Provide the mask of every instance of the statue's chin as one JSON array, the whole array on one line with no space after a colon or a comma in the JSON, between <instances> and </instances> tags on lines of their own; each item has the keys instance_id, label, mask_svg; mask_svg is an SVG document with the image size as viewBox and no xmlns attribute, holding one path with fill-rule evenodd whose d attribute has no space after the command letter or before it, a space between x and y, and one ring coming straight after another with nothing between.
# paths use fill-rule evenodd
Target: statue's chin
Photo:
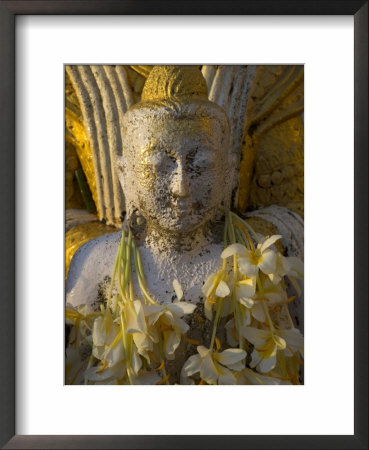
<instances>
[{"instance_id":1,"label":"statue's chin","mask_svg":"<svg viewBox=\"0 0 369 450\"><path fill-rule=\"evenodd\" d=\"M174 238L177 234L180 237L184 237L186 236L193 237L194 233L200 230L205 228L206 224L209 222L209 218L200 217L193 217L188 215L183 217L173 218L170 220L164 222L154 221L156 222L151 221L152 228L156 230L159 234L163 236L167 235Z\"/></svg>"}]
</instances>

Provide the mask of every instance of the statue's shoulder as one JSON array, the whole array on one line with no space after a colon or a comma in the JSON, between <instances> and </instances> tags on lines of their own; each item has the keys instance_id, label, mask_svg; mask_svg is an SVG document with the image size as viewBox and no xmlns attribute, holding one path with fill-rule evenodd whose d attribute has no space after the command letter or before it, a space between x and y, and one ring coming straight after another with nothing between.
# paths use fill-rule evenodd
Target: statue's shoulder
<instances>
[{"instance_id":1,"label":"statue's shoulder","mask_svg":"<svg viewBox=\"0 0 369 450\"><path fill-rule=\"evenodd\" d=\"M92 240L81 246L75 254L72 260L69 268L66 286L66 302L76 307L86 303L93 310L97 303L102 300L99 297L100 293L105 291L105 285L110 283L112 273L117 250L121 237L121 232L101 236Z\"/></svg>"}]
</instances>

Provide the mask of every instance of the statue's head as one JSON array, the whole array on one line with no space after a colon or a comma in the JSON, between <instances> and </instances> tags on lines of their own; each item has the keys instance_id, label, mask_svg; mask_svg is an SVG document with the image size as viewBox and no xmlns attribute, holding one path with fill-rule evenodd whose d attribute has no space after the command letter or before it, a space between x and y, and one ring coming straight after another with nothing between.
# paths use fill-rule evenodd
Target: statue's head
<instances>
[{"instance_id":1,"label":"statue's head","mask_svg":"<svg viewBox=\"0 0 369 450\"><path fill-rule=\"evenodd\" d=\"M162 232L184 234L188 234L203 226L213 218L217 210L224 205L229 163L229 139L230 127L228 118L223 109L208 99L206 82L198 68L185 66L154 66L144 86L141 101L126 112L123 121L124 142L123 147L123 155L118 164L120 177L125 196L128 216L137 213L145 218L148 225Z\"/></svg>"}]
</instances>

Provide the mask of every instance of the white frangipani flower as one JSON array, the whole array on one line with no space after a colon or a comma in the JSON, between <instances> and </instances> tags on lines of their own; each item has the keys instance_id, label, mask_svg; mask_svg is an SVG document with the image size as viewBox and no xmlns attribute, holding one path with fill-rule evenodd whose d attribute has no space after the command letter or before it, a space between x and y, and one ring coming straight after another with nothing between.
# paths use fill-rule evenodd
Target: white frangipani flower
<instances>
[{"instance_id":1,"label":"white frangipani flower","mask_svg":"<svg viewBox=\"0 0 369 450\"><path fill-rule=\"evenodd\" d=\"M245 366L244 360L246 357L246 353L244 350L234 348L225 350L219 354L218 351L210 350L203 346L198 346L197 348L198 354L190 357L183 366L182 375L189 377L197 373L199 373L202 380L209 384L236 384L236 379L232 371L241 371Z\"/></svg>"},{"instance_id":2,"label":"white frangipani flower","mask_svg":"<svg viewBox=\"0 0 369 450\"><path fill-rule=\"evenodd\" d=\"M106 367L106 365L101 363L96 366L91 367L86 370L84 374L85 379L88 381L94 382L94 384L98 384L98 382L102 382L102 384L117 384L119 380L124 379L126 372L126 364L122 361L121 361L111 367Z\"/></svg>"},{"instance_id":3,"label":"white frangipani flower","mask_svg":"<svg viewBox=\"0 0 369 450\"><path fill-rule=\"evenodd\" d=\"M234 255L239 255L237 260L239 269L241 273L249 277L257 277L259 270L266 274L272 274L276 269L276 252L268 248L283 236L279 235L274 235L266 238L262 243L257 244L256 249L252 250L247 249L246 247L238 243L232 244L223 251L221 257L224 259Z\"/></svg>"},{"instance_id":4,"label":"white frangipani flower","mask_svg":"<svg viewBox=\"0 0 369 450\"><path fill-rule=\"evenodd\" d=\"M167 359L173 359L175 351L179 345L181 340L181 336L187 332L189 328L188 324L181 318L187 314L191 314L195 309L197 305L185 302L172 302L174 303L159 305L145 305L144 310L150 333L156 343L159 341L159 332L162 332L164 343L164 353Z\"/></svg>"},{"instance_id":5,"label":"white frangipani flower","mask_svg":"<svg viewBox=\"0 0 369 450\"><path fill-rule=\"evenodd\" d=\"M265 277L265 279L262 283L262 287L261 292L257 292L257 297L259 296L262 300L260 301L267 301L268 306L272 306L277 304L286 302L288 299L287 294L285 290L281 284L275 284L270 281L270 279Z\"/></svg>"},{"instance_id":6,"label":"white frangipani flower","mask_svg":"<svg viewBox=\"0 0 369 450\"><path fill-rule=\"evenodd\" d=\"M93 346L92 355L103 362L107 367L111 367L123 361L124 353L122 342L122 334L120 326L113 321L113 318L109 308L102 309L101 315L93 322L92 337Z\"/></svg>"},{"instance_id":7,"label":"white frangipani flower","mask_svg":"<svg viewBox=\"0 0 369 450\"><path fill-rule=\"evenodd\" d=\"M236 292L236 297L239 302L246 307L250 309L254 304L253 298L255 294L256 284L256 278L249 278L247 277L244 279L236 282L235 286Z\"/></svg>"},{"instance_id":8,"label":"white frangipani flower","mask_svg":"<svg viewBox=\"0 0 369 450\"><path fill-rule=\"evenodd\" d=\"M125 318L125 332L132 335L135 346L136 345L138 353L143 356L149 361L148 353L152 351L153 347L153 338L149 333L147 327L143 306L140 300L136 300L132 302L127 302L122 309L122 313Z\"/></svg>"},{"instance_id":9,"label":"white frangipani flower","mask_svg":"<svg viewBox=\"0 0 369 450\"><path fill-rule=\"evenodd\" d=\"M213 314L212 310L217 298L224 298L228 296L231 292L229 287L225 279L225 274L224 270L220 270L209 277L206 281L202 287L202 292L206 298L204 307L205 315L208 320L212 320L212 316Z\"/></svg>"},{"instance_id":10,"label":"white frangipani flower","mask_svg":"<svg viewBox=\"0 0 369 450\"><path fill-rule=\"evenodd\" d=\"M242 335L250 342L254 345L254 349L252 353L252 360L250 365L251 369L256 367L261 373L266 373L272 370L275 366L277 361L276 356L278 349L283 350L286 348L286 344L285 340L268 329L267 330L263 330L252 327L242 327L241 330Z\"/></svg>"},{"instance_id":11,"label":"white frangipani flower","mask_svg":"<svg viewBox=\"0 0 369 450\"><path fill-rule=\"evenodd\" d=\"M252 360L250 365L251 369L256 367L261 373L268 373L276 366L277 358L277 351L284 351L286 356L291 356L303 346L303 337L300 332L300 331L294 328L286 330L263 330L251 327L242 327L241 330L242 335L250 342L254 345L254 349L252 353Z\"/></svg>"},{"instance_id":12,"label":"white frangipani flower","mask_svg":"<svg viewBox=\"0 0 369 450\"><path fill-rule=\"evenodd\" d=\"M293 353L300 353L303 357L304 349L303 351L304 342L304 338L300 331L296 328L289 328L291 329L278 330L278 334L286 341L287 345L284 354L288 357L293 356Z\"/></svg>"},{"instance_id":13,"label":"white frangipani flower","mask_svg":"<svg viewBox=\"0 0 369 450\"><path fill-rule=\"evenodd\" d=\"M302 261L298 258L293 256L291 257L286 257L282 255L278 252L276 262L276 270L272 273L268 275L273 284L278 284L282 279L285 276L291 277L297 279L302 279L304 272L304 265Z\"/></svg>"}]
</instances>

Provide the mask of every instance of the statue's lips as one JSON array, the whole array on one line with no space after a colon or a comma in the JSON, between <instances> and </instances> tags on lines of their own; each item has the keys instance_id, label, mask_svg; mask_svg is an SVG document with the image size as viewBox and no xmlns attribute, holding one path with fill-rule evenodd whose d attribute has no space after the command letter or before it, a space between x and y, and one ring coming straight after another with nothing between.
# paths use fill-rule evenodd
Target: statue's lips
<instances>
[{"instance_id":1,"label":"statue's lips","mask_svg":"<svg viewBox=\"0 0 369 450\"><path fill-rule=\"evenodd\" d=\"M171 203L171 207L172 213L173 213L177 216L183 217L188 215L192 212L194 212L194 208L192 204L190 202L186 201L181 201L179 202L173 202Z\"/></svg>"},{"instance_id":2,"label":"statue's lips","mask_svg":"<svg viewBox=\"0 0 369 450\"><path fill-rule=\"evenodd\" d=\"M197 218L196 221L200 217L204 215L205 211L204 208L199 209L199 205L198 202L194 203L189 201L183 201L179 202L174 202L176 203L171 202L170 207L170 212L172 220L185 220L183 219L192 220L189 218Z\"/></svg>"}]
</instances>

